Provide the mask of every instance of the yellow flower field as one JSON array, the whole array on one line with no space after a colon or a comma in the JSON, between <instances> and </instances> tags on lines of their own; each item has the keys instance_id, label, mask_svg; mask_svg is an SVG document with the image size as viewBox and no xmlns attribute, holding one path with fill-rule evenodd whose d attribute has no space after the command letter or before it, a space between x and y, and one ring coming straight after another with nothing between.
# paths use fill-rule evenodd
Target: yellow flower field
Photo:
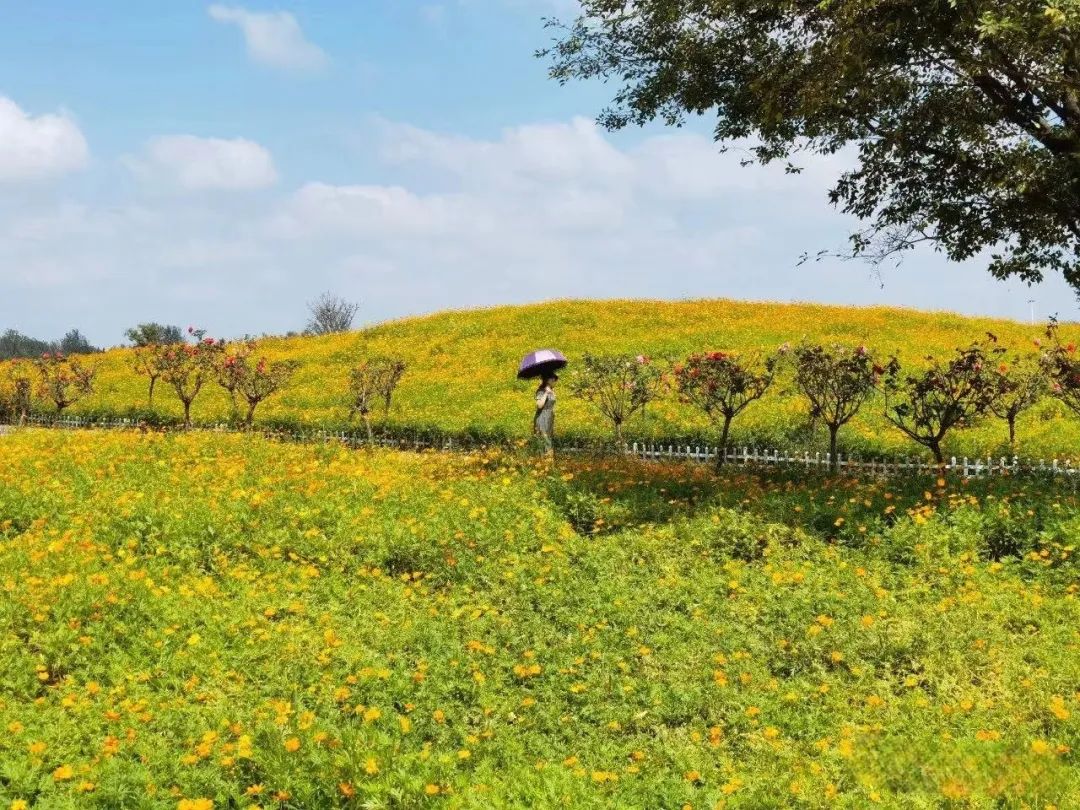
<instances>
[{"instance_id":1,"label":"yellow flower field","mask_svg":"<svg viewBox=\"0 0 1080 810\"><path fill-rule=\"evenodd\" d=\"M319 338L270 339L263 344L270 358L298 360L301 367L287 390L260 405L256 421L339 428L346 422L347 368L363 356L398 355L408 363L389 421L395 426L527 437L531 416L530 384L515 381L516 364L525 353L547 345L563 350L572 361L586 352L643 354L679 358L701 350L773 351L782 344L807 339L828 343L865 344L882 356L896 352L906 363L917 364L928 354L942 355L993 332L1011 352L1031 352L1043 329L1016 322L910 310L709 300L685 302L627 301L572 301L445 313L383 324L363 331ZM733 442L815 451L828 449L824 432L807 433L807 406L793 395L790 384L783 380L734 423ZM147 382L129 369L126 350L115 350L101 357L96 393L73 408L73 414L122 416L145 413ZM1019 452L1034 457L1080 456L1080 419L1048 399L1019 418ZM916 455L918 450L882 419L880 402L872 402L840 435L847 452ZM667 396L627 426L628 436L709 438L710 429L703 417ZM991 418L981 426L949 438L946 451L957 455L982 456L1007 454L1005 425ZM609 432L586 403L575 400L564 388L558 407L558 429L565 435L596 437ZM228 396L217 385L210 385L194 403L193 418L206 423L229 418ZM175 420L182 414L177 398L161 383L155 396L155 412ZM1067 339L1077 338L1071 324L1062 330Z\"/></svg>"},{"instance_id":2,"label":"yellow flower field","mask_svg":"<svg viewBox=\"0 0 1080 810\"><path fill-rule=\"evenodd\" d=\"M1080 668L1075 538L1080 527L1075 496L1032 484L926 481L911 485L837 480L824 483L613 460L571 462L551 473L512 456L373 453L273 442L250 436L22 430L0 437L0 680L0 807L7 808L619 807L760 808L1077 807L1080 803Z\"/></svg>"}]
</instances>

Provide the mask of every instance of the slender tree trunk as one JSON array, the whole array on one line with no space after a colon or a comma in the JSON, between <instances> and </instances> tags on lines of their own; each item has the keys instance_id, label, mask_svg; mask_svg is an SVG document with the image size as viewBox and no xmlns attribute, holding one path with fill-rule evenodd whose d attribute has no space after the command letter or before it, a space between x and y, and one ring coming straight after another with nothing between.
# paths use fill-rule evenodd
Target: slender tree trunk
<instances>
[{"instance_id":1,"label":"slender tree trunk","mask_svg":"<svg viewBox=\"0 0 1080 810\"><path fill-rule=\"evenodd\" d=\"M721 433L719 451L717 457L717 461L716 466L718 469L724 466L730 428L733 417L729 415L725 415Z\"/></svg>"},{"instance_id":2,"label":"slender tree trunk","mask_svg":"<svg viewBox=\"0 0 1080 810\"><path fill-rule=\"evenodd\" d=\"M153 405L153 399L157 376L151 376L150 379L149 386L148 407L152 409Z\"/></svg>"},{"instance_id":3,"label":"slender tree trunk","mask_svg":"<svg viewBox=\"0 0 1080 810\"><path fill-rule=\"evenodd\" d=\"M248 430L252 429L255 410L258 403L249 401L249 405L245 419L245 424Z\"/></svg>"},{"instance_id":4,"label":"slender tree trunk","mask_svg":"<svg viewBox=\"0 0 1080 810\"><path fill-rule=\"evenodd\" d=\"M942 449L941 450L940 440L932 439L928 444L928 446L934 456L937 466L941 469L943 469L945 465L945 460Z\"/></svg>"},{"instance_id":5,"label":"slender tree trunk","mask_svg":"<svg viewBox=\"0 0 1080 810\"><path fill-rule=\"evenodd\" d=\"M837 445L837 436L840 425L830 424L828 426L830 435L829 452L830 465L829 465L830 473L835 474L838 470Z\"/></svg>"},{"instance_id":6,"label":"slender tree trunk","mask_svg":"<svg viewBox=\"0 0 1080 810\"><path fill-rule=\"evenodd\" d=\"M186 399L182 400L184 407L184 429L190 429L191 425L190 412L192 400Z\"/></svg>"},{"instance_id":7,"label":"slender tree trunk","mask_svg":"<svg viewBox=\"0 0 1080 810\"><path fill-rule=\"evenodd\" d=\"M1015 430L1016 414L1010 414L1007 419L1009 431L1009 443L1010 451L1015 451L1015 446L1016 442L1015 437Z\"/></svg>"},{"instance_id":8,"label":"slender tree trunk","mask_svg":"<svg viewBox=\"0 0 1080 810\"><path fill-rule=\"evenodd\" d=\"M620 450L624 449L624 443L622 429L622 420L615 420L614 423L617 444Z\"/></svg>"},{"instance_id":9,"label":"slender tree trunk","mask_svg":"<svg viewBox=\"0 0 1080 810\"><path fill-rule=\"evenodd\" d=\"M365 426L367 435L368 445L369 449L374 447L374 442L372 426L370 416L368 413L363 413L362 416Z\"/></svg>"}]
</instances>

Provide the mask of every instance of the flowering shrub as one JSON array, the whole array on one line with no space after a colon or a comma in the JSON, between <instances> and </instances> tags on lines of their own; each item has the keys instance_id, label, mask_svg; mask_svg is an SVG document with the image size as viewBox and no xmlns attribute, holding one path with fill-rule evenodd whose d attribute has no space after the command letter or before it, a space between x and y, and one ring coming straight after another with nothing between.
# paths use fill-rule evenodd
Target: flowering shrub
<instances>
[{"instance_id":1,"label":"flowering shrub","mask_svg":"<svg viewBox=\"0 0 1080 810\"><path fill-rule=\"evenodd\" d=\"M837 436L839 429L851 421L874 391L877 378L885 370L874 363L870 351L863 345L854 349L840 345L825 346L803 343L792 352L795 384L809 402L811 418L823 422L829 430L829 450L830 468L834 473L838 469Z\"/></svg>"},{"instance_id":2,"label":"flowering shrub","mask_svg":"<svg viewBox=\"0 0 1080 810\"><path fill-rule=\"evenodd\" d=\"M207 382L213 378L215 365L224 347L224 340L216 341L212 338L205 336L205 331L189 327L188 332L196 341L192 344L186 343L165 345L157 349L161 379L172 388L183 407L183 423L185 427L191 427L191 406Z\"/></svg>"},{"instance_id":3,"label":"flowering shrub","mask_svg":"<svg viewBox=\"0 0 1080 810\"><path fill-rule=\"evenodd\" d=\"M702 354L693 354L674 368L676 386L682 400L698 408L715 424L720 426L720 452L717 457L718 464L722 466L732 421L753 402L763 397L773 381L776 369L776 357L768 357L762 362L748 361L733 353L716 351Z\"/></svg>"},{"instance_id":4,"label":"flowering shrub","mask_svg":"<svg viewBox=\"0 0 1080 810\"><path fill-rule=\"evenodd\" d=\"M572 392L594 406L611 424L618 442L623 443L623 425L659 395L662 373L645 355L618 355L600 356L585 354L571 374L569 387Z\"/></svg>"},{"instance_id":5,"label":"flowering shrub","mask_svg":"<svg viewBox=\"0 0 1080 810\"><path fill-rule=\"evenodd\" d=\"M76 357L66 357L59 353L46 353L35 363L39 374L39 392L41 397L54 403L58 415L85 396L93 392L93 384L96 371L95 367L85 365Z\"/></svg>"},{"instance_id":6,"label":"flowering shrub","mask_svg":"<svg viewBox=\"0 0 1080 810\"><path fill-rule=\"evenodd\" d=\"M1040 356L1029 353L1015 356L1009 361L1003 360L997 367L999 395L990 403L990 411L996 416L1006 422L1008 429L1008 443L1011 450L1016 450L1016 423L1019 416L1033 407L1050 392L1049 375L1045 356Z\"/></svg>"},{"instance_id":7,"label":"flowering shrub","mask_svg":"<svg viewBox=\"0 0 1080 810\"><path fill-rule=\"evenodd\" d=\"M1076 343L1071 342L1063 343L1060 337L1060 329L1056 320L1052 320L1047 328L1047 336L1050 342L1042 355L1043 367L1050 380L1052 395L1076 414L1080 414L1080 359L1077 355Z\"/></svg>"},{"instance_id":8,"label":"flowering shrub","mask_svg":"<svg viewBox=\"0 0 1080 810\"><path fill-rule=\"evenodd\" d=\"M1004 392L1005 382L995 368L1003 350L997 347L987 348L982 344L976 343L965 349L960 349L946 362L927 356L928 366L922 371L905 373L895 356L884 370L882 390L885 395L885 417L909 438L927 448L939 465L945 462L942 441L952 429L967 427L991 408Z\"/></svg>"}]
</instances>

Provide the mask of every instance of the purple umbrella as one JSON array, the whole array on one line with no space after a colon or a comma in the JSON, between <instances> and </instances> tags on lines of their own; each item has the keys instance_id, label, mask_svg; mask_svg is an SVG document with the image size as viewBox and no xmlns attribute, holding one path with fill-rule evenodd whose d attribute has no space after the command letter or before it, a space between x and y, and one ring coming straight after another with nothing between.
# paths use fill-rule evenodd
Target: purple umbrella
<instances>
[{"instance_id":1,"label":"purple umbrella","mask_svg":"<svg viewBox=\"0 0 1080 810\"><path fill-rule=\"evenodd\" d=\"M559 351L552 349L541 349L526 355L521 362L517 375L518 379L530 379L540 377L565 367L567 363L565 356Z\"/></svg>"}]
</instances>

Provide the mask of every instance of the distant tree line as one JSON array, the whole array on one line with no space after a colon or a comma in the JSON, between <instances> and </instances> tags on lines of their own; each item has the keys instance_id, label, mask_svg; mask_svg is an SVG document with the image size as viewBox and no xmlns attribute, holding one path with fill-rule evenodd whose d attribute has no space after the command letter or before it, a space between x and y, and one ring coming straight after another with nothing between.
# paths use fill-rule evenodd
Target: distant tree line
<instances>
[{"instance_id":1,"label":"distant tree line","mask_svg":"<svg viewBox=\"0 0 1080 810\"><path fill-rule=\"evenodd\" d=\"M0 333L0 360L37 358L45 354L61 353L66 355L98 353L101 349L92 345L78 329L69 330L60 340L47 341L34 338L23 334L15 329L8 329Z\"/></svg>"}]
</instances>

